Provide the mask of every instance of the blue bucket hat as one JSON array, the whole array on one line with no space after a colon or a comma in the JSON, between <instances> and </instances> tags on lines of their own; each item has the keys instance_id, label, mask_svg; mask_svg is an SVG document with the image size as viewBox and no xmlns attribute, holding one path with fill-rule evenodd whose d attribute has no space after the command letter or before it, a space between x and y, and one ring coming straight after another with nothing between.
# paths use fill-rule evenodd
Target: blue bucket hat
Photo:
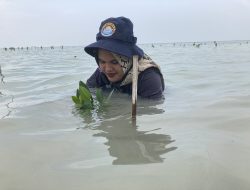
<instances>
[{"instance_id":1,"label":"blue bucket hat","mask_svg":"<svg viewBox=\"0 0 250 190\"><path fill-rule=\"evenodd\" d=\"M99 48L118 54L125 56L131 59L133 55L138 55L139 57L143 57L144 53L142 49L139 48L136 44L137 39L133 34L133 23L127 18L123 17L119 17L115 18L112 17L107 19L102 22L99 28L99 31L96 36L96 42L89 45L84 48L85 52L89 54L94 57L96 57Z\"/></svg>"}]
</instances>

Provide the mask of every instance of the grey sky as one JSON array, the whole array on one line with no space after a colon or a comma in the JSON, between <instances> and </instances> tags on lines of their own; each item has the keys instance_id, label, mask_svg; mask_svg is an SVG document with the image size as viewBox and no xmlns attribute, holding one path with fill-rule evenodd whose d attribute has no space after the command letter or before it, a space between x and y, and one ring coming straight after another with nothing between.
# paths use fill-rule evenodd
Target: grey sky
<instances>
[{"instance_id":1,"label":"grey sky","mask_svg":"<svg viewBox=\"0 0 250 190\"><path fill-rule=\"evenodd\" d=\"M233 40L239 40L250 39L250 0L132 0L40 0L0 0L0 47L18 46L81 45L85 45L94 41L100 22L108 17L125 16L131 19L134 24L134 32L138 39L138 43L164 42L187 41Z\"/></svg>"}]
</instances>

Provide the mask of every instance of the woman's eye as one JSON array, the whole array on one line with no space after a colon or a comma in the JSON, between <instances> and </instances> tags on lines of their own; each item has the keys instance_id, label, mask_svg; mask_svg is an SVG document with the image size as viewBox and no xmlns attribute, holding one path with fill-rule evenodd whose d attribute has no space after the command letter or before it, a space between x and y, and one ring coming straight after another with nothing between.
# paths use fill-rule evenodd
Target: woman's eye
<instances>
[{"instance_id":1,"label":"woman's eye","mask_svg":"<svg viewBox=\"0 0 250 190\"><path fill-rule=\"evenodd\" d=\"M118 61L114 60L110 62L113 64L118 64Z\"/></svg>"},{"instance_id":2,"label":"woman's eye","mask_svg":"<svg viewBox=\"0 0 250 190\"><path fill-rule=\"evenodd\" d=\"M99 60L99 64L105 64L105 61Z\"/></svg>"}]
</instances>

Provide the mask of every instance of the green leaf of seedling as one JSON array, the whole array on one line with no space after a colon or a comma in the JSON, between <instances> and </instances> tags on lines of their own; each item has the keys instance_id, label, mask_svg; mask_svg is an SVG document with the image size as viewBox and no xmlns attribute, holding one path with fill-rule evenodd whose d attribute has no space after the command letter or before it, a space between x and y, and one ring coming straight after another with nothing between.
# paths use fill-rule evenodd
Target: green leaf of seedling
<instances>
[{"instance_id":1,"label":"green leaf of seedling","mask_svg":"<svg viewBox=\"0 0 250 190\"><path fill-rule=\"evenodd\" d=\"M97 100L101 105L104 101L104 97L101 91L102 90L98 88L97 90L96 88L96 98Z\"/></svg>"},{"instance_id":2,"label":"green leaf of seedling","mask_svg":"<svg viewBox=\"0 0 250 190\"><path fill-rule=\"evenodd\" d=\"M85 88L81 86L79 87L80 97L82 96L84 100L88 100L92 102L93 102L92 96L90 92Z\"/></svg>"},{"instance_id":3,"label":"green leaf of seedling","mask_svg":"<svg viewBox=\"0 0 250 190\"><path fill-rule=\"evenodd\" d=\"M80 99L79 101L78 97L74 96L72 96L72 101L76 104L80 104Z\"/></svg>"},{"instance_id":4,"label":"green leaf of seedling","mask_svg":"<svg viewBox=\"0 0 250 190\"><path fill-rule=\"evenodd\" d=\"M79 98L80 92L79 94L79 89L77 89L76 92L76 97Z\"/></svg>"},{"instance_id":5,"label":"green leaf of seedling","mask_svg":"<svg viewBox=\"0 0 250 190\"><path fill-rule=\"evenodd\" d=\"M85 88L86 89L90 92L89 88L88 87L84 82L80 81L79 82L79 88L80 86Z\"/></svg>"},{"instance_id":6,"label":"green leaf of seedling","mask_svg":"<svg viewBox=\"0 0 250 190\"><path fill-rule=\"evenodd\" d=\"M93 109L94 106L93 106L92 102L88 101L85 101L83 105L82 103L82 108L87 109Z\"/></svg>"},{"instance_id":7,"label":"green leaf of seedling","mask_svg":"<svg viewBox=\"0 0 250 190\"><path fill-rule=\"evenodd\" d=\"M80 91L80 95L79 100L80 98L80 104L81 104L83 108L92 108L93 107L93 103L92 99L86 98L86 94L83 94L81 90Z\"/></svg>"},{"instance_id":8,"label":"green leaf of seedling","mask_svg":"<svg viewBox=\"0 0 250 190\"><path fill-rule=\"evenodd\" d=\"M84 99L85 101L84 97L84 95L83 97L80 93L79 96L80 104L83 105L84 103Z\"/></svg>"}]
</instances>

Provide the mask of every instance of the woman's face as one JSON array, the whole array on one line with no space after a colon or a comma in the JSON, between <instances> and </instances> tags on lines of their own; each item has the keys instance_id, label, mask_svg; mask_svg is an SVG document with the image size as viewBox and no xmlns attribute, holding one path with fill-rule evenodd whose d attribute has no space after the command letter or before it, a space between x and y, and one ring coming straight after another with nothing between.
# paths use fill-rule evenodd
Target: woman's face
<instances>
[{"instance_id":1,"label":"woman's face","mask_svg":"<svg viewBox=\"0 0 250 190\"><path fill-rule=\"evenodd\" d=\"M105 50L101 49L99 49L98 54L98 61L100 70L104 73L110 82L117 82L121 80L124 74L124 73L121 66L112 54L112 53L109 52Z\"/></svg>"}]
</instances>

